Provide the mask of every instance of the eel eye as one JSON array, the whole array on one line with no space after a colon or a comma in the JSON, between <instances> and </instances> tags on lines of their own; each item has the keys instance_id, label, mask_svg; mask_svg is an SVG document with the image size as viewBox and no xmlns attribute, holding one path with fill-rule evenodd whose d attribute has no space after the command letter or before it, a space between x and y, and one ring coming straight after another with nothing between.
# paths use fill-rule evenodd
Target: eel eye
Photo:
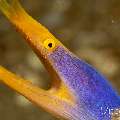
<instances>
[{"instance_id":1,"label":"eel eye","mask_svg":"<svg viewBox=\"0 0 120 120\"><path fill-rule=\"evenodd\" d=\"M55 48L55 43L53 39L48 39L44 41L44 47L49 50L51 50Z\"/></svg>"}]
</instances>

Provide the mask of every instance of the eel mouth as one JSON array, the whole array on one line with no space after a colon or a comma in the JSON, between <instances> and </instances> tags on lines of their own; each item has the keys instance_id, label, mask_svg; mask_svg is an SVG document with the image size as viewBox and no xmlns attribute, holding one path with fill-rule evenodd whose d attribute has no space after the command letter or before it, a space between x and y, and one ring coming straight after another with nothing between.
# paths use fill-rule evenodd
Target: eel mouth
<instances>
[{"instance_id":1,"label":"eel mouth","mask_svg":"<svg viewBox=\"0 0 120 120\"><path fill-rule=\"evenodd\" d=\"M52 53L58 45L62 45L62 43L61 43L43 26L31 17L23 8L19 2L19 0L10 0L9 2L6 0L0 0L0 8L4 14L8 19L15 27L18 31L18 32L22 34L26 41L34 51L40 59L44 65L47 70L50 74L54 82L51 87L51 88L52 89L47 91L51 91L55 93L51 96L56 96L60 98L71 102L72 104L74 101L74 95L71 94L69 88L64 84L62 79L59 79L59 76L57 76L56 68L53 68L51 64L51 62L52 62L48 56L48 54ZM1 67L1 73L3 69L4 74L2 76L1 74L1 79L6 83L11 75L8 71ZM48 43L53 43L52 44L53 49L51 49L51 44L50 45L50 49L46 47L48 46L45 46L50 44ZM53 90L52 88L58 88L55 86L59 86L58 89ZM6 84L14 85L14 83L10 83L10 82ZM9 76L6 77L5 73ZM14 79L15 75L12 75ZM13 78L11 77L10 77L11 80ZM22 80L21 85L23 82ZM5 78L7 79L6 81ZM44 91L43 92L47 93ZM18 79L17 77L16 79ZM16 80L15 82L17 82ZM18 87L19 89L19 86Z\"/></svg>"},{"instance_id":2,"label":"eel mouth","mask_svg":"<svg viewBox=\"0 0 120 120\"><path fill-rule=\"evenodd\" d=\"M34 51L38 56L40 59L44 64L47 69L49 69L51 75L54 80L52 81L55 83L51 88L50 90L45 90L38 87L34 85L27 80L25 80L17 76L13 73L10 72L1 66L0 67L0 81L17 92L26 97L27 99L51 113L52 113L56 116L60 116L63 118L67 118L67 114L69 114L70 117L70 113L69 111L74 107L75 103L76 105L74 96L70 91L70 90L62 81L62 79L60 79L60 84L58 89L52 89L56 87L54 85L59 84L56 82L58 78L54 79L55 71L55 67L53 70L50 66L50 62L47 61L50 61L46 54L48 54L48 52L46 52L47 47L44 46L47 44L48 44L50 48L55 46L54 42L57 44L63 45L47 30L47 29L35 20L29 15L27 13L22 7L18 0L10 0L9 2L6 0L0 0L0 8L1 10L11 23L15 26L19 33L21 33L25 39L29 44ZM52 49L50 49L50 52L52 52ZM50 44L47 43L50 41ZM52 42L52 47L51 45ZM34 31L33 29L34 27Z\"/></svg>"}]
</instances>

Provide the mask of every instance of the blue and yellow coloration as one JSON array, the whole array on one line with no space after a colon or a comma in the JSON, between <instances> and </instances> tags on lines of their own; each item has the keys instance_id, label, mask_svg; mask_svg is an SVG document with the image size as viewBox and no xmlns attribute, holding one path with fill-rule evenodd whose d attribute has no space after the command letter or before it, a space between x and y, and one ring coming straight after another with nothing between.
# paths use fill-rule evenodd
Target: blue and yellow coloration
<instances>
[{"instance_id":1,"label":"blue and yellow coloration","mask_svg":"<svg viewBox=\"0 0 120 120\"><path fill-rule=\"evenodd\" d=\"M8 71L4 68L0 66L0 78L1 82L2 82L10 87L27 98L34 103L43 108L49 112L55 115L55 116L70 120L112 120L112 114L120 109L120 98L116 92L111 86L105 78L92 67L88 64L81 60L72 53L61 43L44 27L27 14L21 6L18 0L12 0L8 2L5 0L0 0L0 8L10 21L18 30L24 36L26 40L36 53L50 74L53 80L51 88L48 90L44 90L35 86L28 81L24 80L23 79Z\"/></svg>"}]
</instances>

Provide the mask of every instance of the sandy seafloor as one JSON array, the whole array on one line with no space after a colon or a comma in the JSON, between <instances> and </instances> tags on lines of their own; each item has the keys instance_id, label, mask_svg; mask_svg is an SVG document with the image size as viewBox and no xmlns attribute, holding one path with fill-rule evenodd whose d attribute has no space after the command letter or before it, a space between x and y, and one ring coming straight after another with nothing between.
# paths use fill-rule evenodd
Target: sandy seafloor
<instances>
[{"instance_id":1,"label":"sandy seafloor","mask_svg":"<svg viewBox=\"0 0 120 120\"><path fill-rule=\"evenodd\" d=\"M81 58L85 60L91 64L95 67L104 75L105 75L117 90L120 94L120 0L33 0L21 0L23 5L30 14L44 25L63 43L73 52ZM0 64L21 76L32 81L32 82L37 83L40 87L47 88L49 87L49 76L45 75L47 74L44 68L41 64L38 59L23 39L15 30L0 12ZM0 120L56 120L51 115L33 105L24 98L20 96L16 93L4 85L0 84Z\"/></svg>"}]
</instances>

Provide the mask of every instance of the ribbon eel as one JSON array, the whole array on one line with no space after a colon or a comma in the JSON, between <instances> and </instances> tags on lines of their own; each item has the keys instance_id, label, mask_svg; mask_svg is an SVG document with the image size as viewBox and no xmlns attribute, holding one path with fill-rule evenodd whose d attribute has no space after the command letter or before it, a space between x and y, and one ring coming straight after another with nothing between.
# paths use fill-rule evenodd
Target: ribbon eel
<instances>
[{"instance_id":1,"label":"ribbon eel","mask_svg":"<svg viewBox=\"0 0 120 120\"><path fill-rule=\"evenodd\" d=\"M56 38L43 26L35 20L29 15L25 11L22 7L18 0L0 0L0 8L3 13L18 31L25 39L40 59L48 71L52 79L52 84L49 90L45 90L40 88L26 80L23 79L10 72L1 66L0 67L0 81L25 97L38 106L41 107L55 116L59 118L70 120L111 120L114 112L119 111L120 107L120 98L118 94L112 87L108 81L94 68L79 58L71 52Z\"/></svg>"}]
</instances>

